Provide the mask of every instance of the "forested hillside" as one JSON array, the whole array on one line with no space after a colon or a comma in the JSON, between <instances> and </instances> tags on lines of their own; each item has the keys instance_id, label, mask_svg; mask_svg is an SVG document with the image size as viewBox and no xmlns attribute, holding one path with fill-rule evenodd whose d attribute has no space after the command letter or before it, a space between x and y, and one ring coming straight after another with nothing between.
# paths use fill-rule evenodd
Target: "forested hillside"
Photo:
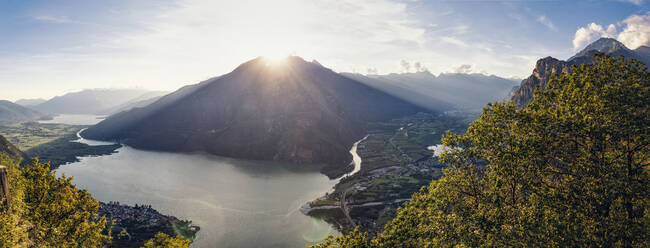
<instances>
[{"instance_id":1,"label":"forested hillside","mask_svg":"<svg viewBox=\"0 0 650 248\"><path fill-rule=\"evenodd\" d=\"M398 215L377 237L370 239L366 234L356 231L340 237L330 239L313 247L650 247L650 79L650 75L641 62L601 55L595 58L595 62L571 68L572 73L552 78L544 91L538 91L529 105L519 111L512 103L489 104L465 134L446 134L442 143L447 147L440 159L450 165L443 177L412 196L413 200L398 210Z\"/></svg>"},{"instance_id":2,"label":"forested hillside","mask_svg":"<svg viewBox=\"0 0 650 248\"><path fill-rule=\"evenodd\" d=\"M14 159L25 159L27 156L21 151L7 140L4 136L0 135L0 154L4 154Z\"/></svg>"}]
</instances>

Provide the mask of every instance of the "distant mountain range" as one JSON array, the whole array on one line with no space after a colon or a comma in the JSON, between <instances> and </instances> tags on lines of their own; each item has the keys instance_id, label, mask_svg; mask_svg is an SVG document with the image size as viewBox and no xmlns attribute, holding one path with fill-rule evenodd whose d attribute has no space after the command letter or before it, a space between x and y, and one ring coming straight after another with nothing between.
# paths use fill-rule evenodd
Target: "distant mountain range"
<instances>
[{"instance_id":1,"label":"distant mountain range","mask_svg":"<svg viewBox=\"0 0 650 248\"><path fill-rule=\"evenodd\" d=\"M593 52L601 52L609 54L612 56L623 56L627 58L634 58L650 66L650 47L642 46L636 49L632 50L628 48L620 42L611 38L602 38L592 43L572 57L565 61L560 60L550 57L543 58L537 61L536 66L531 76L524 80L519 87L514 88L510 93L510 97L516 106L521 108L528 104L532 100L535 87L539 85L540 89L544 89L549 80L552 75L558 75L562 73L569 73L571 66L593 62Z\"/></svg>"},{"instance_id":2,"label":"distant mountain range","mask_svg":"<svg viewBox=\"0 0 650 248\"><path fill-rule=\"evenodd\" d=\"M77 92L69 93L62 96L58 96L36 105L30 106L34 109L45 113L62 114L88 114L93 115L106 114L124 108L129 105L129 102L135 99L146 100L142 97L148 96L149 98L159 96L166 92L152 91L141 89L89 89Z\"/></svg>"},{"instance_id":3,"label":"distant mountain range","mask_svg":"<svg viewBox=\"0 0 650 248\"><path fill-rule=\"evenodd\" d=\"M20 99L14 102L15 103L22 106L29 107L43 103L47 101L46 99L39 98L37 99Z\"/></svg>"},{"instance_id":4,"label":"distant mountain range","mask_svg":"<svg viewBox=\"0 0 650 248\"><path fill-rule=\"evenodd\" d=\"M110 115L125 111L132 110L130 109L134 108L144 107L156 101L162 97L171 92L161 91L151 91L118 105L98 112L98 114L105 115Z\"/></svg>"},{"instance_id":5,"label":"distant mountain range","mask_svg":"<svg viewBox=\"0 0 650 248\"><path fill-rule=\"evenodd\" d=\"M376 88L400 98L435 111L442 111L454 109L479 109L485 106L489 102L504 100L506 95L513 87L517 85L516 81L499 77L492 75L474 74L446 73L441 74L437 77L426 70L425 72L381 75L366 75L347 73L343 73L344 76L360 81L372 87Z\"/></svg>"},{"instance_id":6,"label":"distant mountain range","mask_svg":"<svg viewBox=\"0 0 650 248\"><path fill-rule=\"evenodd\" d=\"M354 142L365 135L365 125L369 122L386 120L429 110L413 104L357 81L341 75L315 62L307 62L299 57L292 56L279 63L273 63L261 57L248 61L229 73L197 84L184 87L144 107L116 114L82 132L84 138L103 140L115 140L137 148L181 152L201 151L226 156L252 159L285 161L300 164L329 164L329 176L343 173L342 168L347 168L352 156L347 152Z\"/></svg>"},{"instance_id":7,"label":"distant mountain range","mask_svg":"<svg viewBox=\"0 0 650 248\"><path fill-rule=\"evenodd\" d=\"M45 114L23 106L4 100L0 100L0 125L5 125L17 123L48 119L52 117L50 114Z\"/></svg>"}]
</instances>

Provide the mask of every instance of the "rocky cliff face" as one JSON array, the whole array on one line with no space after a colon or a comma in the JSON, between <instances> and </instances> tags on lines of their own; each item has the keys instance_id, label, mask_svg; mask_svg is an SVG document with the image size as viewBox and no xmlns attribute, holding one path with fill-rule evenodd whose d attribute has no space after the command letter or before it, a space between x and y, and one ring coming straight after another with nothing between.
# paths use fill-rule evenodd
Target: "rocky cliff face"
<instances>
[{"instance_id":1,"label":"rocky cliff face","mask_svg":"<svg viewBox=\"0 0 650 248\"><path fill-rule=\"evenodd\" d=\"M537 61L536 66L531 76L530 76L521 83L520 87L513 88L511 94L513 103L518 107L523 107L531 101L534 92L537 87L544 89L549 80L553 75L557 76L563 73L569 73L570 69L571 63L563 61L551 57L547 57Z\"/></svg>"},{"instance_id":2,"label":"rocky cliff face","mask_svg":"<svg viewBox=\"0 0 650 248\"><path fill-rule=\"evenodd\" d=\"M623 44L614 39L608 38L602 38L589 45L584 49L572 57L567 61L563 61L550 57L548 57L538 60L531 76L522 81L521 85L512 89L510 93L511 100L517 107L522 108L526 106L532 100L534 91L537 86L541 89L545 88L548 81L553 75L557 76L562 73L569 73L572 65L578 65L593 62L593 56L594 52L601 52L606 53L612 56L623 56L627 58L632 58L640 61L650 66L650 48L642 46L634 50L630 50Z\"/></svg>"},{"instance_id":3,"label":"rocky cliff face","mask_svg":"<svg viewBox=\"0 0 650 248\"><path fill-rule=\"evenodd\" d=\"M342 76L316 63L307 62L298 57L291 57L280 63L272 63L261 57L243 64L230 73L195 85L185 87L143 108L138 108L112 116L85 131L82 135L87 138L105 140L116 140L134 147L144 149L185 152L201 151L224 156L253 159L286 161L299 164L327 164L337 167L347 167L352 157L348 152L352 144L365 134L364 129L367 122L385 120L426 110L353 80Z\"/></svg>"}]
</instances>

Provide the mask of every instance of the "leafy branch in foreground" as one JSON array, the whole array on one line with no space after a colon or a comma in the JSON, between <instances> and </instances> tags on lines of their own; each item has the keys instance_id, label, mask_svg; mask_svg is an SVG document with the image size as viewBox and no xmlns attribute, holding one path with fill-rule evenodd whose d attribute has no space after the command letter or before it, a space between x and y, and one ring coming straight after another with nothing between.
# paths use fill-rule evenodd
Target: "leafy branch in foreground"
<instances>
[{"instance_id":1,"label":"leafy branch in foreground","mask_svg":"<svg viewBox=\"0 0 650 248\"><path fill-rule=\"evenodd\" d=\"M488 104L478 120L462 135L448 133L443 140L445 146L461 149L448 149L441 159L450 165L444 177L424 188L399 210L398 215L377 237L371 240L358 231L336 238L332 237L314 247L531 247L650 247L650 75L644 65L637 61L598 55L594 63L572 68L572 72L550 80L546 90L536 90L533 102L524 109L518 111L512 103Z\"/></svg>"},{"instance_id":2,"label":"leafy branch in foreground","mask_svg":"<svg viewBox=\"0 0 650 248\"><path fill-rule=\"evenodd\" d=\"M64 248L89 247L105 247L111 242L110 225L105 217L98 215L99 202L93 199L87 190L79 190L72 182L72 178L64 176L58 177L49 169L51 165L34 160L32 164L21 167L19 161L15 161L7 155L0 153L0 164L7 166L11 198L12 200L10 206L2 205L4 201L0 201L0 248L27 247L60 247ZM145 243L145 247L189 247L190 241L177 237L171 237L159 232L155 237Z\"/></svg>"},{"instance_id":3,"label":"leafy branch in foreground","mask_svg":"<svg viewBox=\"0 0 650 248\"><path fill-rule=\"evenodd\" d=\"M143 248L180 248L189 247L191 241L187 240L180 237L171 237L166 234L162 233L158 233L153 238L149 240L144 244Z\"/></svg>"},{"instance_id":4,"label":"leafy branch in foreground","mask_svg":"<svg viewBox=\"0 0 650 248\"><path fill-rule=\"evenodd\" d=\"M0 247L101 247L110 242L110 237L102 232L108 224L106 219L97 215L99 203L93 199L86 190L79 191L71 182L71 178L63 176L57 179L49 169L49 164L40 163L35 159L31 165L22 167L5 155L0 155L0 163L7 166L12 202L0 220Z\"/></svg>"}]
</instances>

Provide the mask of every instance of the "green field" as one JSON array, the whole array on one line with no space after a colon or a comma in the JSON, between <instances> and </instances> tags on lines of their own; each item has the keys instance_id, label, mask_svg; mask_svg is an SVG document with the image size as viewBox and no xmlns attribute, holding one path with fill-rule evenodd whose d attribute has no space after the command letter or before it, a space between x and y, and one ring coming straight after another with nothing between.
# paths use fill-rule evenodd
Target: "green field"
<instances>
[{"instance_id":1,"label":"green field","mask_svg":"<svg viewBox=\"0 0 650 248\"><path fill-rule=\"evenodd\" d=\"M349 206L353 206L350 211L351 217L361 226L364 231L376 232L382 228L386 221L391 219L400 203L392 203L396 200L410 198L412 194L418 191L432 181L442 176L442 169L446 166L438 162L429 146L440 144L442 136L447 130L456 133L464 133L471 122L478 116L474 113L452 113L437 115L420 113L416 115L381 123L373 123L369 125L369 137L359 144L357 151L362 159L361 171L351 177L344 178L335 187L334 192L325 197L311 203L311 206L336 205L340 203L342 192L347 190L346 201ZM337 224L346 223L345 219L338 218L340 210L320 210L318 216ZM367 207L354 207L365 203L382 203L382 205L375 205ZM351 226L341 225L344 232ZM329 211L334 216L326 216Z\"/></svg>"},{"instance_id":2,"label":"green field","mask_svg":"<svg viewBox=\"0 0 650 248\"><path fill-rule=\"evenodd\" d=\"M4 136L13 144L23 151L29 158L38 158L42 162L49 162L52 170L63 164L78 161L78 157L106 155L113 153L118 148L122 146L118 144L93 146L70 141L77 140L76 133L87 126L59 124L47 124L32 122L5 126L0 126L0 135Z\"/></svg>"},{"instance_id":3,"label":"green field","mask_svg":"<svg viewBox=\"0 0 650 248\"><path fill-rule=\"evenodd\" d=\"M13 144L23 151L26 151L37 146L47 143L71 134L75 134L85 126L77 126L61 124L45 124L34 122L30 122L28 123L24 123L5 126L0 126L0 135L2 135Z\"/></svg>"}]
</instances>

